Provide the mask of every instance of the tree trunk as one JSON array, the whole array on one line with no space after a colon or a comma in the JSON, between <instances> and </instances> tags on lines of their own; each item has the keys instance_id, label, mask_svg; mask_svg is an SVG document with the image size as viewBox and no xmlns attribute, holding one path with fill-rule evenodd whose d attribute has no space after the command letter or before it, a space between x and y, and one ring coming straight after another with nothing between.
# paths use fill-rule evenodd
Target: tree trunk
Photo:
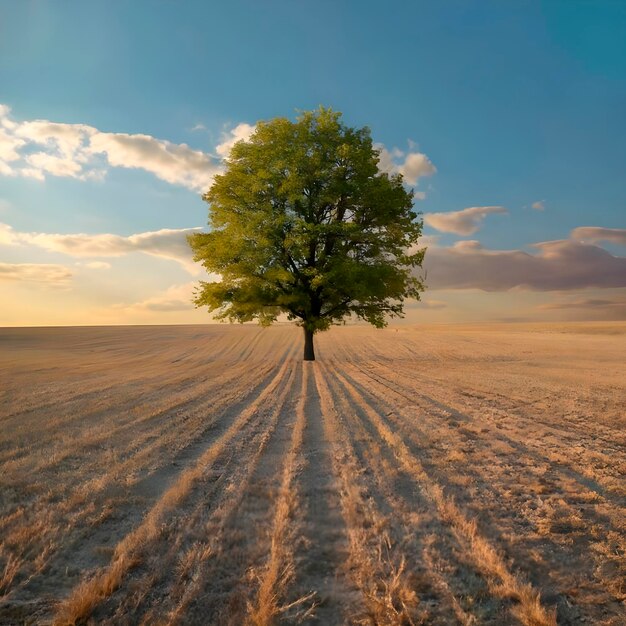
<instances>
[{"instance_id":1,"label":"tree trunk","mask_svg":"<svg viewBox=\"0 0 626 626\"><path fill-rule=\"evenodd\" d=\"M314 332L305 328L304 331L305 342L304 345L304 361L315 361L314 342Z\"/></svg>"}]
</instances>

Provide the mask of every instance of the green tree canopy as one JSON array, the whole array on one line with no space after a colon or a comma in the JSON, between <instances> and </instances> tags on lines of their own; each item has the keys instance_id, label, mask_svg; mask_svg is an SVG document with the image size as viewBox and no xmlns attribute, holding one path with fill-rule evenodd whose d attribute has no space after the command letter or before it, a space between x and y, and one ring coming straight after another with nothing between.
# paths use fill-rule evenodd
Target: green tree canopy
<instances>
[{"instance_id":1,"label":"green tree canopy","mask_svg":"<svg viewBox=\"0 0 626 626\"><path fill-rule=\"evenodd\" d=\"M300 324L305 330L305 360L314 360L313 335L353 315L378 327L386 326L386 317L402 316L405 297L418 298L423 286L412 270L421 265L425 250L415 249L423 225L413 208L413 193L404 189L401 175L389 175L378 170L379 152L373 146L369 128L354 129L342 124L341 114L322 107L315 111L302 113L295 122L282 117L258 124L250 140L237 142L230 153L224 173L216 176L213 185L203 198L209 205L209 232L190 235L189 241L197 261L220 278L219 282L201 282L194 303L217 312L216 318L244 322L256 319L263 325L271 324L282 312Z\"/></svg>"}]
</instances>

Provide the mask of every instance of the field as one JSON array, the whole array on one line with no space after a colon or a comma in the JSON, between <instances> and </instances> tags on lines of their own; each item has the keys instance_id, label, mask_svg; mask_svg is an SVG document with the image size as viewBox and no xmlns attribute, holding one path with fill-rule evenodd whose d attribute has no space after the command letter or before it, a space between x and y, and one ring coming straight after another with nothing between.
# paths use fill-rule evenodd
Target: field
<instances>
[{"instance_id":1,"label":"field","mask_svg":"<svg viewBox=\"0 0 626 626\"><path fill-rule=\"evenodd\" d=\"M626 324L597 324L399 327L380 331L358 326L340 327L317 337L317 362L301 362L302 331L293 327L202 326L0 329L0 624L261 624L282 623L357 624L626 624Z\"/></svg>"}]
</instances>

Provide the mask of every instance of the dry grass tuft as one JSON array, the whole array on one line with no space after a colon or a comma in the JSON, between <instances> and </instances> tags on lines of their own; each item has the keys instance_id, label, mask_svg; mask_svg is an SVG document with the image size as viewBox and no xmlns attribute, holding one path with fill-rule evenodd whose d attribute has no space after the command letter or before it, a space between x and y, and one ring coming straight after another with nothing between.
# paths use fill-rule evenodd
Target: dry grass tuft
<instances>
[{"instance_id":1,"label":"dry grass tuft","mask_svg":"<svg viewBox=\"0 0 626 626\"><path fill-rule=\"evenodd\" d=\"M19 571L21 564L21 559L10 553L6 561L0 581L0 597L9 589L16 575Z\"/></svg>"}]
</instances>

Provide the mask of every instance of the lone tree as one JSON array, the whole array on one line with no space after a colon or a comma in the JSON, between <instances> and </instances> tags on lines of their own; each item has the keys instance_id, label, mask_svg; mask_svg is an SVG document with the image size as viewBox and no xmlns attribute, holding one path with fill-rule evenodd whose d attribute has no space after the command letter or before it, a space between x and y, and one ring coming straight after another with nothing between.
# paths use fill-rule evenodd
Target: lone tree
<instances>
[{"instance_id":1,"label":"lone tree","mask_svg":"<svg viewBox=\"0 0 626 626\"><path fill-rule=\"evenodd\" d=\"M369 128L354 129L343 125L340 113L322 107L315 111L302 113L295 123L283 117L259 123L249 140L236 142L227 161L225 173L218 175L203 199L210 205L209 218L210 232L194 234L188 238L196 260L222 279L218 282L201 282L193 302L219 312L216 318L244 322L256 319L263 325L272 324L282 312L304 328L304 360L315 360L313 336L352 315L380 328L386 325L386 316L402 317L405 297L418 299L424 285L411 271L421 265L425 251L414 248L423 227L413 207L413 194L404 189L401 175L389 175L378 170L379 152L372 145Z\"/></svg>"}]
</instances>

